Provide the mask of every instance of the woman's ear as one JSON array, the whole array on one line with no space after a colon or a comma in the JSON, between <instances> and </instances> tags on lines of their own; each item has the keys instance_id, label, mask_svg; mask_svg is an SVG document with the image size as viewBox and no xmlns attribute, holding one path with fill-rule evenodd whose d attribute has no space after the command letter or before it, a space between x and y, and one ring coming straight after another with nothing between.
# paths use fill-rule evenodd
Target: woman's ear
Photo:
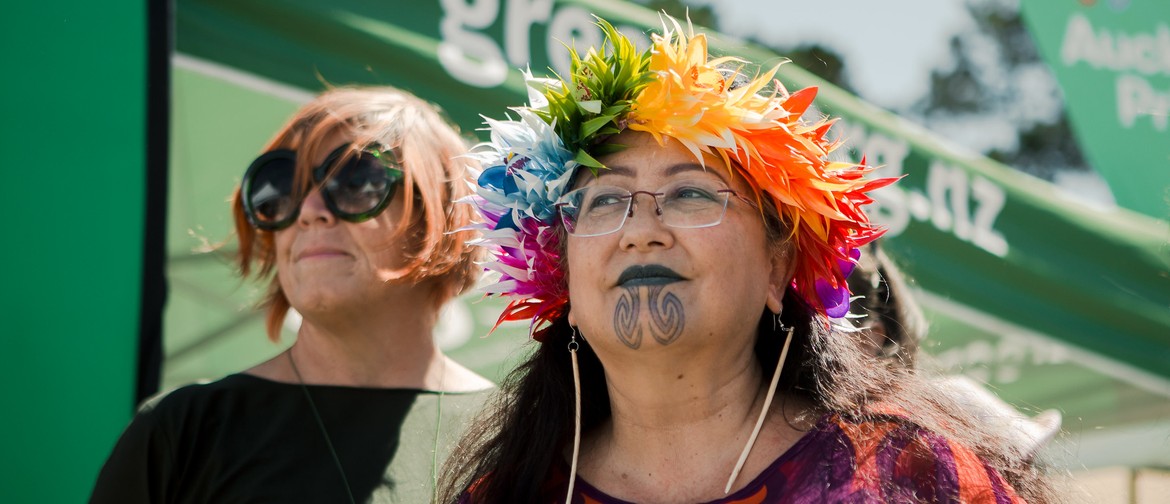
<instances>
[{"instance_id":1,"label":"woman's ear","mask_svg":"<svg viewBox=\"0 0 1170 504\"><path fill-rule=\"evenodd\" d=\"M774 283L770 283L766 299L766 306L772 313L777 314L781 313L783 308L782 301L785 288Z\"/></svg>"},{"instance_id":2,"label":"woman's ear","mask_svg":"<svg viewBox=\"0 0 1170 504\"><path fill-rule=\"evenodd\" d=\"M774 313L778 314L782 312L783 306L783 300L787 287L791 284L795 269L795 262L790 244L786 244L779 252L773 255L768 288L766 296L766 306Z\"/></svg>"}]
</instances>

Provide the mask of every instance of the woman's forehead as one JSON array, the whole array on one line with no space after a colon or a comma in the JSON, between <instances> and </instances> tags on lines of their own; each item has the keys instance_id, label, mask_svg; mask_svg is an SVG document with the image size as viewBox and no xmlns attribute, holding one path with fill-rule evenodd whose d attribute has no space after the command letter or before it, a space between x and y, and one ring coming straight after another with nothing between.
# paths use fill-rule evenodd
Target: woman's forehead
<instances>
[{"instance_id":1,"label":"woman's forehead","mask_svg":"<svg viewBox=\"0 0 1170 504\"><path fill-rule=\"evenodd\" d=\"M705 166L692 159L684 159L674 163L652 163L635 166L628 164L607 164L606 168L599 171L597 178L601 180L635 180L642 176L643 178L664 179L687 178L711 178L726 182L727 178L727 173L725 169L720 169L709 165Z\"/></svg>"},{"instance_id":2,"label":"woman's forehead","mask_svg":"<svg viewBox=\"0 0 1170 504\"><path fill-rule=\"evenodd\" d=\"M640 166L650 163L660 163L675 164L683 160L698 161L693 153L677 140L671 137L663 135L656 137L648 133L631 130L627 130L608 139L605 143L620 147L615 153L599 157L600 161L607 165L614 164L618 165L632 163ZM716 156L704 155L704 163L716 162L723 164Z\"/></svg>"},{"instance_id":3,"label":"woman's forehead","mask_svg":"<svg viewBox=\"0 0 1170 504\"><path fill-rule=\"evenodd\" d=\"M639 179L666 180L680 178L709 178L720 181L738 190L748 189L749 185L737 171L730 169L722 159L708 153L703 153L703 162L699 162L695 155L678 141L668 136L662 136L663 144L647 133L628 130L610 139L610 143L621 145L624 149L598 159L607 167L597 171L596 177L591 175L579 176L575 185L582 186L595 180L605 183L629 183ZM581 170L584 174L590 174L591 170Z\"/></svg>"}]
</instances>

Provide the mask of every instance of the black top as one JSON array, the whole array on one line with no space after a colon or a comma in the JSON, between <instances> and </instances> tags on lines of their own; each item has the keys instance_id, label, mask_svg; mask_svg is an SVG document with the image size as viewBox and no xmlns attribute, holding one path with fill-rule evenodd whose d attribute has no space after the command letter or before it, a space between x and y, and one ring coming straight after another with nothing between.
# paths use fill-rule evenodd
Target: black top
<instances>
[{"instance_id":1,"label":"black top","mask_svg":"<svg viewBox=\"0 0 1170 504\"><path fill-rule=\"evenodd\" d=\"M145 405L122 435L98 477L90 503L347 503L348 499L343 481L300 385L276 382L250 375L234 374L213 383L185 386ZM431 501L434 477L471 415L477 412L490 391L440 394L432 391L311 385L307 387L326 427L357 503L419 503Z\"/></svg>"}]
</instances>

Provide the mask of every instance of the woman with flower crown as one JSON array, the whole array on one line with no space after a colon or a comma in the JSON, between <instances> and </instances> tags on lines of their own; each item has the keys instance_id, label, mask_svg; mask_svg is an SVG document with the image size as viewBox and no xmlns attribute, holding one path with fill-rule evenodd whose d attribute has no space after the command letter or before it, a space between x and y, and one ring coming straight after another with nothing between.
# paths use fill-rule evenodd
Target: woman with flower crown
<instances>
[{"instance_id":1,"label":"woman with flower crown","mask_svg":"<svg viewBox=\"0 0 1170 504\"><path fill-rule=\"evenodd\" d=\"M485 503L753 502L1048 502L1048 485L1022 457L974 419L951 413L945 398L898 365L871 359L848 329L849 291L845 280L862 246L882 235L862 211L870 191L893 181L867 178L868 166L828 160L839 144L826 138L832 120L805 120L816 89L790 93L773 80L776 69L751 77L736 58L708 58L705 37L671 21L643 53L602 19L608 47L573 57L568 81L530 79L535 98L511 120L488 121L492 139L474 151L483 165L474 202L486 220L482 243L494 256L488 267L498 277L487 293L511 299L499 321L528 320L537 348L506 381L497 402L474 423L445 470L444 502Z\"/></svg>"}]
</instances>

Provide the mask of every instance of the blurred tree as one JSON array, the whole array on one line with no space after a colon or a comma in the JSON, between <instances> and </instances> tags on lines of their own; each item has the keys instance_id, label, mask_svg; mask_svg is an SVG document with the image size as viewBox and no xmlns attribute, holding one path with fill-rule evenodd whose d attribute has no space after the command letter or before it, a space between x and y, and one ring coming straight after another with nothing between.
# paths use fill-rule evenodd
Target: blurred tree
<instances>
[{"instance_id":1,"label":"blurred tree","mask_svg":"<svg viewBox=\"0 0 1170 504\"><path fill-rule=\"evenodd\" d=\"M802 45L784 52L776 51L800 67L811 72L835 85L856 93L854 89L849 85L845 72L845 65L841 57L834 50L818 45ZM757 44L762 44L758 41L752 41Z\"/></svg>"},{"instance_id":2,"label":"blurred tree","mask_svg":"<svg viewBox=\"0 0 1170 504\"><path fill-rule=\"evenodd\" d=\"M973 22L973 29L957 33L951 40L952 65L934 70L930 92L911 105L893 112L918 122L959 144L980 152L1009 166L1050 181L1061 171L1089 171L1073 134L1055 78L1042 60L1020 16L1018 0L966 0ZM771 49L824 79L853 93L858 93L848 80L845 70L847 62L831 48L820 45L780 47L763 42L753 37L752 42ZM635 0L641 4L682 19L688 11L694 24L720 29L717 14L710 5L694 6L683 0Z\"/></svg>"},{"instance_id":3,"label":"blurred tree","mask_svg":"<svg viewBox=\"0 0 1170 504\"><path fill-rule=\"evenodd\" d=\"M820 46L804 46L782 50L749 38L748 40L763 47L769 47L796 64L837 85L852 90L842 82L844 66L841 59L834 51ZM662 11L679 20L685 19L688 15L693 24L719 30L718 18L712 6L708 5L694 5L681 0L632 0L637 3L657 11Z\"/></svg>"},{"instance_id":4,"label":"blurred tree","mask_svg":"<svg viewBox=\"0 0 1170 504\"><path fill-rule=\"evenodd\" d=\"M974 29L956 34L951 41L952 67L934 70L930 93L908 109L895 112L918 120L931 129L962 136L959 130L975 131L988 127L1015 128L1015 134L981 149L989 157L1041 178L1052 180L1058 171L1089 171L1088 167L1073 134L1060 92L1054 77L1041 58L1020 14L1018 0L969 0L967 5L975 24Z\"/></svg>"}]
</instances>

